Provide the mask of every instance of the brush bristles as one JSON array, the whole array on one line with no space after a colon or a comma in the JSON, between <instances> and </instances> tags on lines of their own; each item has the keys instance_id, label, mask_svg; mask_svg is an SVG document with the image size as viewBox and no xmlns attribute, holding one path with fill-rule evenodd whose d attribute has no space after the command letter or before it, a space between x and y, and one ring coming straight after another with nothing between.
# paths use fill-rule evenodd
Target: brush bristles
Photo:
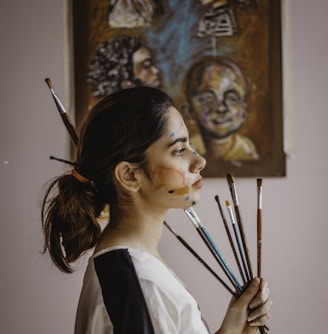
<instances>
[{"instance_id":1,"label":"brush bristles","mask_svg":"<svg viewBox=\"0 0 328 334\"><path fill-rule=\"evenodd\" d=\"M169 229L171 233L175 235L177 238L178 235L171 226L166 223L166 221L164 221L164 225Z\"/></svg>"},{"instance_id":2,"label":"brush bristles","mask_svg":"<svg viewBox=\"0 0 328 334\"><path fill-rule=\"evenodd\" d=\"M226 206L230 206L230 204L229 200L227 200L225 201L226 205Z\"/></svg>"},{"instance_id":3,"label":"brush bristles","mask_svg":"<svg viewBox=\"0 0 328 334\"><path fill-rule=\"evenodd\" d=\"M45 79L45 80L49 88L52 89L52 84L50 79L48 78Z\"/></svg>"},{"instance_id":4,"label":"brush bristles","mask_svg":"<svg viewBox=\"0 0 328 334\"><path fill-rule=\"evenodd\" d=\"M257 178L257 187L261 187L262 185L262 178Z\"/></svg>"},{"instance_id":5,"label":"brush bristles","mask_svg":"<svg viewBox=\"0 0 328 334\"><path fill-rule=\"evenodd\" d=\"M232 175L228 173L226 177L227 177L228 184L231 185L234 183L234 180Z\"/></svg>"}]
</instances>

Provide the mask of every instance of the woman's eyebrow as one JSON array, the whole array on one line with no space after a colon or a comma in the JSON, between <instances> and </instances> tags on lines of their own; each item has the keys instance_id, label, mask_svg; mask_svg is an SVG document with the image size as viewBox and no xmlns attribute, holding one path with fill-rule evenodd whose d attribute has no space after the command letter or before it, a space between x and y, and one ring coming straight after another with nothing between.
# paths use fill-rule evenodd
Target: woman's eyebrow
<instances>
[{"instance_id":1,"label":"woman's eyebrow","mask_svg":"<svg viewBox=\"0 0 328 334\"><path fill-rule=\"evenodd\" d=\"M174 145L178 142L183 142L183 143L187 142L187 137L181 137L176 139L167 146L170 147Z\"/></svg>"}]
</instances>

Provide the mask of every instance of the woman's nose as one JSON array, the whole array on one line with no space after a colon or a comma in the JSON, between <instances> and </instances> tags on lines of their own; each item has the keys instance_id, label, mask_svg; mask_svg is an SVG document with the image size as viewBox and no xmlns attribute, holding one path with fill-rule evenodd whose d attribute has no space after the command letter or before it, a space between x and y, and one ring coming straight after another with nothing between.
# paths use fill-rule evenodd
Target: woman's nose
<instances>
[{"instance_id":1,"label":"woman's nose","mask_svg":"<svg viewBox=\"0 0 328 334\"><path fill-rule=\"evenodd\" d=\"M205 168L206 164L206 159L195 151L192 152L194 159L191 166L191 171L194 172L199 172Z\"/></svg>"}]
</instances>

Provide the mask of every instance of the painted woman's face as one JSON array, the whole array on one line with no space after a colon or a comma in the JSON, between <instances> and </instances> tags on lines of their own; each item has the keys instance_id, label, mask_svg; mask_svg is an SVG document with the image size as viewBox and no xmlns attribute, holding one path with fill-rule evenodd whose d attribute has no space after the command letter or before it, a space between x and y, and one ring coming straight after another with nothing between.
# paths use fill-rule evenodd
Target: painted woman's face
<instances>
[{"instance_id":1,"label":"painted woman's face","mask_svg":"<svg viewBox=\"0 0 328 334\"><path fill-rule=\"evenodd\" d=\"M206 163L205 159L196 153L190 146L188 131L180 114L174 107L171 107L168 112L167 124L165 134L147 150L148 167L150 172L150 179L142 189L144 196L148 196L151 203L162 208L187 208L197 203L200 199L200 190L202 186L202 178L200 174Z\"/></svg>"},{"instance_id":2,"label":"painted woman's face","mask_svg":"<svg viewBox=\"0 0 328 334\"><path fill-rule=\"evenodd\" d=\"M159 71L153 64L152 57L148 49L144 48L140 48L134 53L132 57L134 74L134 78L141 81L142 85L156 88L160 86Z\"/></svg>"},{"instance_id":3,"label":"painted woman's face","mask_svg":"<svg viewBox=\"0 0 328 334\"><path fill-rule=\"evenodd\" d=\"M214 138L223 138L238 130L245 120L247 112L246 109L245 97L246 93L245 84L241 74L226 66L222 65L212 65L207 67L201 78L201 84L198 90L199 94L192 98L193 107L199 124L208 135Z\"/></svg>"}]
</instances>

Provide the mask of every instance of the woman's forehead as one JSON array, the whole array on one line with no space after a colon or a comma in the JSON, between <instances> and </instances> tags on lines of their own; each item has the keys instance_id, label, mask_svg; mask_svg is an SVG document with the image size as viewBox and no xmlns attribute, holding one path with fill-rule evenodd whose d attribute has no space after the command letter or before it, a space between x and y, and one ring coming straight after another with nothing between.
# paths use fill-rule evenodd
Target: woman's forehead
<instances>
[{"instance_id":1,"label":"woman's forehead","mask_svg":"<svg viewBox=\"0 0 328 334\"><path fill-rule=\"evenodd\" d=\"M170 107L168 111L168 115L166 125L166 136L168 135L170 138L182 135L186 136L188 133L188 131L183 119L179 111L174 107Z\"/></svg>"}]
</instances>

